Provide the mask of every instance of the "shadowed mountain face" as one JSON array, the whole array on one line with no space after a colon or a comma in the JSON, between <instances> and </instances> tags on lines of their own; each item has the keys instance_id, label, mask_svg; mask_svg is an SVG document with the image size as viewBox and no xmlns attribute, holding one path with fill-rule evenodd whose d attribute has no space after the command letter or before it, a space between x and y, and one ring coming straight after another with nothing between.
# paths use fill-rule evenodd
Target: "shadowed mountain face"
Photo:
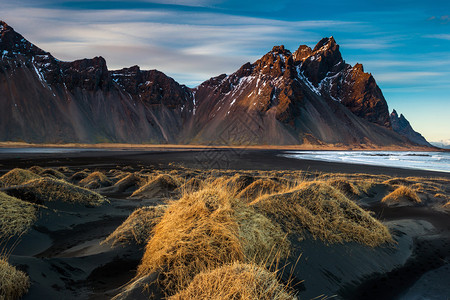
<instances>
[{"instance_id":1,"label":"shadowed mountain face","mask_svg":"<svg viewBox=\"0 0 450 300\"><path fill-rule=\"evenodd\" d=\"M393 130L401 135L406 137L411 141L416 144L433 147L432 146L420 133L419 133L415 131L414 130L407 119L401 113L399 117L395 109L393 111L390 116L392 126Z\"/></svg>"},{"instance_id":2,"label":"shadowed mountain face","mask_svg":"<svg viewBox=\"0 0 450 300\"><path fill-rule=\"evenodd\" d=\"M62 62L27 41L10 27L4 23L0 23L1 32L0 53L0 140L7 141L46 142L87 142L176 143L183 124L192 110L192 92L186 87L180 85L159 71L141 71L137 66L117 71L108 71L105 60L101 57L79 60L72 62Z\"/></svg>"},{"instance_id":3,"label":"shadowed mountain face","mask_svg":"<svg viewBox=\"0 0 450 300\"><path fill-rule=\"evenodd\" d=\"M327 144L355 146L360 145L373 146L410 145L410 141L393 131L386 101L372 76L364 72L362 66L358 64L353 67L345 63L333 38L324 38L312 49L303 45L293 53L281 46L277 46L253 64L247 63L230 76L222 75L212 78L193 89L179 84L159 71L143 71L137 66L109 72L103 58L84 59L71 62L62 62L30 43L5 23L0 23L0 141L52 142L87 142L168 143L236 144L305 144L318 145Z\"/></svg>"}]
</instances>

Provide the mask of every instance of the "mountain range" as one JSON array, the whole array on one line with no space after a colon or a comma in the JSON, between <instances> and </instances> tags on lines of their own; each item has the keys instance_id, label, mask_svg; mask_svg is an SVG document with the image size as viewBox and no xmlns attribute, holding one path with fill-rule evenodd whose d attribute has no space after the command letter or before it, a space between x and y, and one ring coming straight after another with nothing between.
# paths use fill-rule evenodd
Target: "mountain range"
<instances>
[{"instance_id":1,"label":"mountain range","mask_svg":"<svg viewBox=\"0 0 450 300\"><path fill-rule=\"evenodd\" d=\"M103 142L175 144L244 145L289 145L344 146L366 148L401 146L410 147L420 145L431 146L420 134L414 131L403 115L389 114L387 103L373 76L365 72L361 63L351 66L344 61L334 38L322 38L314 48L302 45L293 53L281 46L276 46L256 62L245 64L233 74L213 77L194 88L185 87L158 70L143 71L137 66L116 70L108 70L105 58L99 57L68 62L61 61L28 41L4 22L0 22L0 141L18 141L38 143L96 143Z\"/></svg>"}]
</instances>

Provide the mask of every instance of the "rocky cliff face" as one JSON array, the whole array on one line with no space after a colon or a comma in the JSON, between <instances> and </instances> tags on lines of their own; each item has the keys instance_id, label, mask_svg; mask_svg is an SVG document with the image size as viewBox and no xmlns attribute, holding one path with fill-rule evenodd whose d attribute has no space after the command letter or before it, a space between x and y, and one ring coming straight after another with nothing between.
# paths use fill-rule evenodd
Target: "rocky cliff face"
<instances>
[{"instance_id":1,"label":"rocky cliff face","mask_svg":"<svg viewBox=\"0 0 450 300\"><path fill-rule=\"evenodd\" d=\"M247 63L231 75L221 75L210 79L193 89L179 84L171 78L156 70L144 71L137 66L113 71L108 70L106 62L102 57L66 62L61 61L30 43L2 21L0 30L0 140L36 142L84 142L173 143L232 144L327 144L357 146L376 146L409 145L409 141L392 130L386 102L373 77L365 72L361 65L350 66L342 59L338 46L332 37L323 39L313 49L302 45L293 53L281 46L277 46L253 64Z\"/></svg>"},{"instance_id":2,"label":"rocky cliff face","mask_svg":"<svg viewBox=\"0 0 450 300\"><path fill-rule=\"evenodd\" d=\"M419 145L427 146L432 147L432 145L419 133L415 131L414 130L407 119L401 114L400 113L400 117L396 111L394 109L390 116L392 127L394 131L401 135L405 137L412 142Z\"/></svg>"}]
</instances>

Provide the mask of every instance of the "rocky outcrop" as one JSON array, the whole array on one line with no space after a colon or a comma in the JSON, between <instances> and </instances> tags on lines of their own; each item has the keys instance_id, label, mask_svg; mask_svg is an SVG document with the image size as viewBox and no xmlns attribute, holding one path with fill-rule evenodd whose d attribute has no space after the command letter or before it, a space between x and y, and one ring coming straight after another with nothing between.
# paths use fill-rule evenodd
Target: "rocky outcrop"
<instances>
[{"instance_id":1,"label":"rocky outcrop","mask_svg":"<svg viewBox=\"0 0 450 300\"><path fill-rule=\"evenodd\" d=\"M323 39L311 50L309 47L302 45L294 54L295 61L298 66L299 72L317 91L321 96L341 103L347 107L352 113L373 123L390 128L391 127L387 103L381 91L372 75L364 72L362 64L357 64L353 67L345 63L339 50L339 45L337 45L333 37Z\"/></svg>"},{"instance_id":2,"label":"rocky outcrop","mask_svg":"<svg viewBox=\"0 0 450 300\"><path fill-rule=\"evenodd\" d=\"M432 147L432 145L419 133L415 131L414 130L407 119L405 118L403 114L398 115L398 113L394 109L390 116L392 127L394 131L401 135L405 137L412 142L419 145L427 146Z\"/></svg>"}]
</instances>

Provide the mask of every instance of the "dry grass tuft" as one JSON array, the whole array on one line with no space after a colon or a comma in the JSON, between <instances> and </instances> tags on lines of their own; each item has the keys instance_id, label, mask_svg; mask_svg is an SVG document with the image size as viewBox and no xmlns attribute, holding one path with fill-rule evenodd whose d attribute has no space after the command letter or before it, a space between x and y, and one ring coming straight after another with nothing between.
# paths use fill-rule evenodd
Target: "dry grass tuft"
<instances>
[{"instance_id":1,"label":"dry grass tuft","mask_svg":"<svg viewBox=\"0 0 450 300\"><path fill-rule=\"evenodd\" d=\"M185 288L195 275L204 270L216 268L222 264L244 259L244 255L238 235L238 226L233 217L234 213L227 192L218 192L211 189L205 189L191 194L187 194L179 200L170 204L160 222L154 227L153 234L147 245L141 264L138 268L138 278L156 272L160 273L160 284L167 294L173 294L180 289Z\"/></svg>"},{"instance_id":2,"label":"dry grass tuft","mask_svg":"<svg viewBox=\"0 0 450 300\"><path fill-rule=\"evenodd\" d=\"M79 171L72 175L69 179L69 181L74 182L79 182L89 176L89 173L88 173L84 171Z\"/></svg>"},{"instance_id":3,"label":"dry grass tuft","mask_svg":"<svg viewBox=\"0 0 450 300\"><path fill-rule=\"evenodd\" d=\"M244 206L240 206L235 209L235 217L238 224L238 231L244 253L248 261L254 262L258 264L271 263L276 261L280 258L289 256L290 244L285 233L283 231L279 225L275 224L268 218L264 215L255 211L252 207Z\"/></svg>"},{"instance_id":4,"label":"dry grass tuft","mask_svg":"<svg viewBox=\"0 0 450 300\"><path fill-rule=\"evenodd\" d=\"M433 196L436 198L446 199L449 198L449 197L442 193L437 193Z\"/></svg>"},{"instance_id":5,"label":"dry grass tuft","mask_svg":"<svg viewBox=\"0 0 450 300\"><path fill-rule=\"evenodd\" d=\"M264 196L255 200L251 204L257 210L262 212L275 222L281 225L288 232L301 232L306 230L314 237L330 243L353 241L373 247L378 246L386 242L391 242L392 238L386 226L374 218L367 212L351 201L340 192L323 182L317 181L313 182L305 182L288 192L268 196Z\"/></svg>"},{"instance_id":6,"label":"dry grass tuft","mask_svg":"<svg viewBox=\"0 0 450 300\"><path fill-rule=\"evenodd\" d=\"M392 178L387 180L386 180L381 183L391 185L393 186L400 185L411 185L415 183L416 182L406 178Z\"/></svg>"},{"instance_id":7,"label":"dry grass tuft","mask_svg":"<svg viewBox=\"0 0 450 300\"><path fill-rule=\"evenodd\" d=\"M448 202L447 203L443 205L444 210L450 211L450 201Z\"/></svg>"},{"instance_id":8,"label":"dry grass tuft","mask_svg":"<svg viewBox=\"0 0 450 300\"><path fill-rule=\"evenodd\" d=\"M421 199L418 196L415 191L408 187L404 186L401 186L397 188L392 192L384 197L381 201L383 203L390 206L394 206L409 205L414 204L421 203Z\"/></svg>"},{"instance_id":9,"label":"dry grass tuft","mask_svg":"<svg viewBox=\"0 0 450 300\"><path fill-rule=\"evenodd\" d=\"M196 191L200 189L203 185L203 181L197 178L192 178L188 180L180 187L180 189L183 193Z\"/></svg>"},{"instance_id":10,"label":"dry grass tuft","mask_svg":"<svg viewBox=\"0 0 450 300\"><path fill-rule=\"evenodd\" d=\"M46 169L39 173L39 175L46 177L57 179L65 180L66 178L66 176L62 173L56 170L50 168L46 168Z\"/></svg>"},{"instance_id":11,"label":"dry grass tuft","mask_svg":"<svg viewBox=\"0 0 450 300\"><path fill-rule=\"evenodd\" d=\"M95 192L71 184L64 181L50 178L40 178L27 182L26 184L5 189L6 193L10 195L29 202L40 204L42 204L47 201L60 201L81 204L87 206L98 206L108 201L107 199Z\"/></svg>"},{"instance_id":12,"label":"dry grass tuft","mask_svg":"<svg viewBox=\"0 0 450 300\"><path fill-rule=\"evenodd\" d=\"M30 284L28 276L23 272L18 270L7 262L5 258L0 258L0 299L10 300L19 299L28 291Z\"/></svg>"},{"instance_id":13,"label":"dry grass tuft","mask_svg":"<svg viewBox=\"0 0 450 300\"><path fill-rule=\"evenodd\" d=\"M0 177L0 187L4 186L5 187L13 186L23 184L31 180L40 178L42 177L28 170L21 169L19 168L15 168Z\"/></svg>"},{"instance_id":14,"label":"dry grass tuft","mask_svg":"<svg viewBox=\"0 0 450 300\"><path fill-rule=\"evenodd\" d=\"M137 173L131 173L122 178L114 185L114 189L118 192L124 192L130 189L135 189L133 190L139 189L139 188L147 183L147 177L139 174Z\"/></svg>"},{"instance_id":15,"label":"dry grass tuft","mask_svg":"<svg viewBox=\"0 0 450 300\"><path fill-rule=\"evenodd\" d=\"M235 198L224 182L222 186L206 184L204 188L198 191L186 192L180 200L171 203L157 225L153 229L152 236L148 242L144 256L138 270L138 278L154 273L159 273L159 283L167 295L172 295L181 289L185 288L197 274L203 271L213 269L232 262L250 260L273 260L277 256L285 255L289 247L281 228L275 225L265 216L242 204Z\"/></svg>"},{"instance_id":16,"label":"dry grass tuft","mask_svg":"<svg viewBox=\"0 0 450 300\"><path fill-rule=\"evenodd\" d=\"M47 177L59 179L66 179L66 177L64 174L57 170L50 168L45 168L38 166L32 166L34 167L30 167L28 170L38 175L45 177Z\"/></svg>"},{"instance_id":17,"label":"dry grass tuft","mask_svg":"<svg viewBox=\"0 0 450 300\"><path fill-rule=\"evenodd\" d=\"M167 205L157 205L159 206L143 207L136 210L112 233L102 242L102 244L109 243L114 247L119 246L125 246L134 243L138 244L138 245L146 243L151 235L151 232L154 227L160 220L167 208Z\"/></svg>"},{"instance_id":18,"label":"dry grass tuft","mask_svg":"<svg viewBox=\"0 0 450 300\"><path fill-rule=\"evenodd\" d=\"M259 197L266 194L271 194L276 193L282 191L285 187L284 185L273 180L267 178L265 179L259 179L255 181L242 190L237 196L238 198L245 199L250 202Z\"/></svg>"},{"instance_id":19,"label":"dry grass tuft","mask_svg":"<svg viewBox=\"0 0 450 300\"><path fill-rule=\"evenodd\" d=\"M111 186L112 184L111 180L110 180L102 173L97 171L90 174L79 182L79 185L90 189L96 189L104 187Z\"/></svg>"},{"instance_id":20,"label":"dry grass tuft","mask_svg":"<svg viewBox=\"0 0 450 300\"><path fill-rule=\"evenodd\" d=\"M251 300L255 299L268 300L292 300L297 299L286 287L278 282L276 273L271 272L255 264L245 264L236 262L234 263L225 265L213 270L203 272L195 276L193 280L186 289L169 298L171 300L216 299L231 300L239 299L242 300Z\"/></svg>"},{"instance_id":21,"label":"dry grass tuft","mask_svg":"<svg viewBox=\"0 0 450 300\"><path fill-rule=\"evenodd\" d=\"M38 174L42 173L45 169L43 167L37 166L33 166L28 169L28 170L36 174Z\"/></svg>"},{"instance_id":22,"label":"dry grass tuft","mask_svg":"<svg viewBox=\"0 0 450 300\"><path fill-rule=\"evenodd\" d=\"M10 196L0 191L0 240L4 240L8 239L13 236L17 236L27 231L36 220L37 218L37 209L34 205L29 203Z\"/></svg>"},{"instance_id":23,"label":"dry grass tuft","mask_svg":"<svg viewBox=\"0 0 450 300\"><path fill-rule=\"evenodd\" d=\"M236 194L238 193L251 184L255 180L253 176L241 174L237 174L232 177L231 177L227 183L227 188L232 191Z\"/></svg>"},{"instance_id":24,"label":"dry grass tuft","mask_svg":"<svg viewBox=\"0 0 450 300\"><path fill-rule=\"evenodd\" d=\"M169 196L172 192L180 186L180 183L173 176L165 174L159 175L137 190L129 198L140 199L149 199L157 197L165 197Z\"/></svg>"},{"instance_id":25,"label":"dry grass tuft","mask_svg":"<svg viewBox=\"0 0 450 300\"><path fill-rule=\"evenodd\" d=\"M327 181L328 184L333 187L337 189L343 193L347 196L353 196L358 195L361 193L359 189L351 182L345 179L339 178L337 179L331 179Z\"/></svg>"}]
</instances>

